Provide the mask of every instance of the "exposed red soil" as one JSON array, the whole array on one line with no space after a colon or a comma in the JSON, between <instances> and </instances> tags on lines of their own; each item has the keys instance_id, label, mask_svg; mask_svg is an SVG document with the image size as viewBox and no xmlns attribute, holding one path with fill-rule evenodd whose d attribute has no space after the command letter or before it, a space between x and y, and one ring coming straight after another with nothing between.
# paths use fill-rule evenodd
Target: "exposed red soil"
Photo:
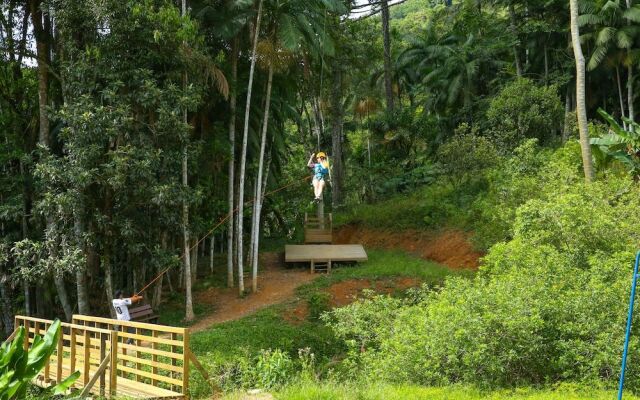
<instances>
[{"instance_id":1,"label":"exposed red soil","mask_svg":"<svg viewBox=\"0 0 640 400\"><path fill-rule=\"evenodd\" d=\"M342 244L360 243L366 247L404 250L421 258L438 262L452 268L467 268L476 269L479 264L479 259L483 254L473 249L469 241L469 235L457 230L446 230L439 232L425 232L414 230L407 230L400 232L381 230L352 225L346 225L337 230L334 236L335 243Z\"/></svg>"},{"instance_id":2,"label":"exposed red soil","mask_svg":"<svg viewBox=\"0 0 640 400\"><path fill-rule=\"evenodd\" d=\"M261 256L261 266L265 267L260 271L258 279L258 292L250 294L243 298L238 297L237 288L210 288L195 295L195 301L211 307L212 311L192 326L190 331L195 332L207 329L212 325L241 318L268 306L284 302L294 297L296 288L315 279L318 275L311 274L308 269L285 269L281 262L281 256L277 253L265 253ZM250 279L245 279L245 285L251 286Z\"/></svg>"},{"instance_id":3,"label":"exposed red soil","mask_svg":"<svg viewBox=\"0 0 640 400\"><path fill-rule=\"evenodd\" d=\"M403 278L374 280L364 279L352 279L339 282L334 284L323 290L323 291L329 295L329 304L332 308L341 307L352 303L362 296L362 290L369 289L381 294L391 294L397 291L403 291L412 287L418 287L421 282L418 278L405 277ZM307 319L309 312L307 301L300 301L293 310L283 313L284 320L294 323L300 323Z\"/></svg>"}]
</instances>

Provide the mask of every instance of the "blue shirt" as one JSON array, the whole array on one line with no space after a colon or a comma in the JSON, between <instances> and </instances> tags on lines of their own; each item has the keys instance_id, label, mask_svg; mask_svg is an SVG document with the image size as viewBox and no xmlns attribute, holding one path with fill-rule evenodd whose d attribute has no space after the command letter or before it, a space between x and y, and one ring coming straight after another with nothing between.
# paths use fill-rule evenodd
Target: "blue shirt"
<instances>
[{"instance_id":1,"label":"blue shirt","mask_svg":"<svg viewBox=\"0 0 640 400\"><path fill-rule=\"evenodd\" d=\"M324 167L321 163L316 163L314 166L314 178L318 180L324 179L324 175L325 175L329 172L328 168Z\"/></svg>"}]
</instances>

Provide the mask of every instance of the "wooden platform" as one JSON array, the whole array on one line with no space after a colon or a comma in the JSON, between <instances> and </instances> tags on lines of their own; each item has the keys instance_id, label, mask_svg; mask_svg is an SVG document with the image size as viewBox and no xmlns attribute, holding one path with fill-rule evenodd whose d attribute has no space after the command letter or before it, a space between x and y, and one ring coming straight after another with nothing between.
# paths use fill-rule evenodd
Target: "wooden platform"
<instances>
[{"instance_id":1,"label":"wooden platform","mask_svg":"<svg viewBox=\"0 0 640 400\"><path fill-rule=\"evenodd\" d=\"M358 244L339 245L327 244L312 244L307 245L285 245L285 262L356 262L367 261L368 257L362 245Z\"/></svg>"}]
</instances>

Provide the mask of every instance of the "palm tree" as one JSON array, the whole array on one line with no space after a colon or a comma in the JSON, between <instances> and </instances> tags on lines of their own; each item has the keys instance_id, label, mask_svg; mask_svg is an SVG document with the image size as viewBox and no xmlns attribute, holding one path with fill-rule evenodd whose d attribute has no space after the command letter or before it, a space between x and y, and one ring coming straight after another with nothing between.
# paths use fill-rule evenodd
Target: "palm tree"
<instances>
[{"instance_id":1,"label":"palm tree","mask_svg":"<svg viewBox=\"0 0 640 400\"><path fill-rule=\"evenodd\" d=\"M634 120L633 91L633 69L638 56L638 51L635 47L640 31L639 26L631 24L640 22L640 6L631 4L630 0L623 4L620 0L593 0L582 4L581 8L585 13L577 18L579 27L591 27L593 31L583 34L580 38L594 43L594 47L586 68L592 70L605 63L613 64L616 70L617 82L620 88L619 67L624 66L627 70L627 94L628 118L632 121ZM621 100L621 114L625 115Z\"/></svg>"},{"instance_id":2,"label":"palm tree","mask_svg":"<svg viewBox=\"0 0 640 400\"><path fill-rule=\"evenodd\" d=\"M585 59L582 50L580 40L578 17L578 0L570 0L570 22L572 43L576 67L576 111L577 113L584 173L586 182L592 182L594 178L594 172L588 132L585 93Z\"/></svg>"},{"instance_id":3,"label":"palm tree","mask_svg":"<svg viewBox=\"0 0 640 400\"><path fill-rule=\"evenodd\" d=\"M422 85L430 95L429 104L435 109L443 109L460 104L466 107L470 106L481 61L476 50L478 46L476 36L472 34L466 34L448 33L442 36L438 35L433 27L429 26L422 37L412 39L411 44L399 57L399 64L405 66L412 66L418 76L422 76Z\"/></svg>"}]
</instances>

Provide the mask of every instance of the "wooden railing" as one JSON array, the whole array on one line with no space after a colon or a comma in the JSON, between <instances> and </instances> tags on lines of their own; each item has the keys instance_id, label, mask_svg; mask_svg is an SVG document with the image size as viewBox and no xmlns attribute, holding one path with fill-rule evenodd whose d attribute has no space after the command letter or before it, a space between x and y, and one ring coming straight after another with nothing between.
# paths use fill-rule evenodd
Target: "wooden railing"
<instances>
[{"instance_id":1,"label":"wooden railing","mask_svg":"<svg viewBox=\"0 0 640 400\"><path fill-rule=\"evenodd\" d=\"M59 337L57 346L36 383L45 386L53 382L58 383L65 379L76 371L80 371L80 377L76 382L77 386L88 387L90 382L92 387L99 379L98 392L103 397L107 391L114 394L117 390L117 380L113 371L110 367L113 358L117 353L117 340L113 340L117 333L109 330L92 327L85 327L61 322L62 333ZM24 346L27 350L33 342L36 335L43 335L54 321L17 315L15 319L15 327L25 326Z\"/></svg>"},{"instance_id":2,"label":"wooden railing","mask_svg":"<svg viewBox=\"0 0 640 400\"><path fill-rule=\"evenodd\" d=\"M62 331L56 348L42 372L34 383L43 386L48 386L53 382L60 382L78 370L81 375L74 386L82 388L84 394L92 393L107 397L122 396L137 398L186 398L188 391L189 365L192 360L205 376L207 374L189 350L189 332L187 328L178 328L152 324L122 321L90 316L74 315L71 323L61 323ZM25 337L25 349L32 345L35 335L43 335L54 321L24 316L15 316L15 327L24 326L28 333Z\"/></svg>"},{"instance_id":3,"label":"wooden railing","mask_svg":"<svg viewBox=\"0 0 640 400\"><path fill-rule=\"evenodd\" d=\"M128 321L121 321L105 318L81 315L73 315L72 323L76 325L106 329L117 333L118 348L121 349L115 363L118 376L184 394L188 392L189 362L189 329Z\"/></svg>"}]
</instances>

